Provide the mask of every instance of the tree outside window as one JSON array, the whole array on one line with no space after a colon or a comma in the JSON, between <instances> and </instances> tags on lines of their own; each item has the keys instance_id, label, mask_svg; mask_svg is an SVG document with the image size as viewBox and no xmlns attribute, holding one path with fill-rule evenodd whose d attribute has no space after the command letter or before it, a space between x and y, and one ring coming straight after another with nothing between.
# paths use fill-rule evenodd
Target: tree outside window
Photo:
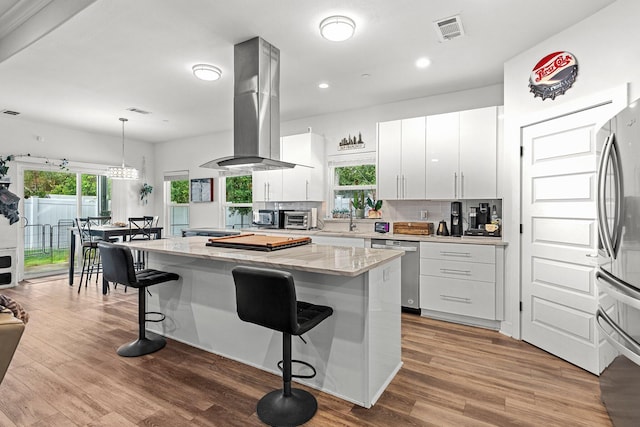
<instances>
[{"instance_id":1,"label":"tree outside window","mask_svg":"<svg viewBox=\"0 0 640 427\"><path fill-rule=\"evenodd\" d=\"M252 202L252 175L244 175L242 176L232 176L226 177L225 190L226 188L226 213L225 218L226 228L242 228L251 224Z\"/></svg>"},{"instance_id":2,"label":"tree outside window","mask_svg":"<svg viewBox=\"0 0 640 427\"><path fill-rule=\"evenodd\" d=\"M365 201L368 196L375 200L376 180L376 171L375 164L357 164L359 165L336 166L332 168L333 188L333 203L332 216L335 218L348 217L350 213L351 203L353 202L354 209L361 209L366 216L367 207Z\"/></svg>"}]
</instances>

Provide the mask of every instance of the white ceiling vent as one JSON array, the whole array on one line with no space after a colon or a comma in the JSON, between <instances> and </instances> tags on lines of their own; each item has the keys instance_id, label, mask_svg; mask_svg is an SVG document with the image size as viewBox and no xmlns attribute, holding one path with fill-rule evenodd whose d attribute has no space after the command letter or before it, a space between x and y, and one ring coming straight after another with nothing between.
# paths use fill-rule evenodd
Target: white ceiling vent
<instances>
[{"instance_id":1,"label":"white ceiling vent","mask_svg":"<svg viewBox=\"0 0 640 427\"><path fill-rule=\"evenodd\" d=\"M434 27L440 42L448 41L462 36L464 35L464 31L460 16L456 15L451 17L439 20L434 22Z\"/></svg>"}]
</instances>

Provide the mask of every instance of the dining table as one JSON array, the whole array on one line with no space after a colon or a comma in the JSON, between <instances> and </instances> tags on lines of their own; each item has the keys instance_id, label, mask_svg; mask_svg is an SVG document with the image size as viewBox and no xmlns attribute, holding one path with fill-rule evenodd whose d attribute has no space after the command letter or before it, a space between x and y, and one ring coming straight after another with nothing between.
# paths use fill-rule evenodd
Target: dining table
<instances>
[{"instance_id":1,"label":"dining table","mask_svg":"<svg viewBox=\"0 0 640 427\"><path fill-rule=\"evenodd\" d=\"M123 226L111 224L96 226L90 227L90 234L100 240L108 241L113 238L122 238L124 242L132 235L143 234L143 229L132 229L127 225ZM76 240L75 236L79 233L77 227L70 227L70 242L69 265L69 285L73 286L74 282L75 266ZM157 226L150 227L150 234L157 239L162 238L162 233L163 227ZM108 283L103 278L103 294L108 293Z\"/></svg>"}]
</instances>

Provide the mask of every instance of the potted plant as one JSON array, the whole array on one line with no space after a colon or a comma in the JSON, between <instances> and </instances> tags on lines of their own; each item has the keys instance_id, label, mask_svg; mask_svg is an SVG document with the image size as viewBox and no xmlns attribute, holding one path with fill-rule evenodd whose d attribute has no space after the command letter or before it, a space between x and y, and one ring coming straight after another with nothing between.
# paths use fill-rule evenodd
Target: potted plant
<instances>
[{"instance_id":1,"label":"potted plant","mask_svg":"<svg viewBox=\"0 0 640 427\"><path fill-rule=\"evenodd\" d=\"M363 191L355 191L352 202L353 209L355 210L354 217L357 218L364 218L365 200L365 195Z\"/></svg>"},{"instance_id":2,"label":"potted plant","mask_svg":"<svg viewBox=\"0 0 640 427\"><path fill-rule=\"evenodd\" d=\"M383 204L382 200L377 200L377 201L368 196L366 201L367 205L370 209L368 215L369 218L381 218L382 214L380 210Z\"/></svg>"},{"instance_id":3,"label":"potted plant","mask_svg":"<svg viewBox=\"0 0 640 427\"><path fill-rule=\"evenodd\" d=\"M0 188L8 188L10 181L9 177L6 176L8 172L9 168L7 162L14 160L14 155L9 155L4 158L0 155Z\"/></svg>"},{"instance_id":4,"label":"potted plant","mask_svg":"<svg viewBox=\"0 0 640 427\"><path fill-rule=\"evenodd\" d=\"M152 193L153 189L153 187L149 185L145 182L142 186L139 193L140 195L140 200L144 203L142 204L147 204L148 200L147 201L148 196Z\"/></svg>"}]
</instances>

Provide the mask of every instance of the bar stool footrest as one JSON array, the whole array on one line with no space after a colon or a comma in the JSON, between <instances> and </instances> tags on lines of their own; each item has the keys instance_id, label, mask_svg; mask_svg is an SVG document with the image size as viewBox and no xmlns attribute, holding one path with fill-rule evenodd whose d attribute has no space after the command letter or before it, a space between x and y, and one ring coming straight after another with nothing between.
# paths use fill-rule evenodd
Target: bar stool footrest
<instances>
[{"instance_id":1,"label":"bar stool footrest","mask_svg":"<svg viewBox=\"0 0 640 427\"><path fill-rule=\"evenodd\" d=\"M301 425L313 418L317 410L317 400L312 394L304 390L298 389L291 389L291 396L285 396L283 388L271 392L262 397L257 406L257 413L260 420L265 423L271 426L296 426Z\"/></svg>"},{"instance_id":2,"label":"bar stool footrest","mask_svg":"<svg viewBox=\"0 0 640 427\"><path fill-rule=\"evenodd\" d=\"M310 379L315 377L317 373L315 369L312 365L307 362L299 360L291 359L292 364L295 363L301 364L311 369L312 370L312 374L306 375L295 374L291 374L292 379L293 378L297 378ZM278 369L283 372L283 360L280 360L277 364Z\"/></svg>"}]
</instances>

